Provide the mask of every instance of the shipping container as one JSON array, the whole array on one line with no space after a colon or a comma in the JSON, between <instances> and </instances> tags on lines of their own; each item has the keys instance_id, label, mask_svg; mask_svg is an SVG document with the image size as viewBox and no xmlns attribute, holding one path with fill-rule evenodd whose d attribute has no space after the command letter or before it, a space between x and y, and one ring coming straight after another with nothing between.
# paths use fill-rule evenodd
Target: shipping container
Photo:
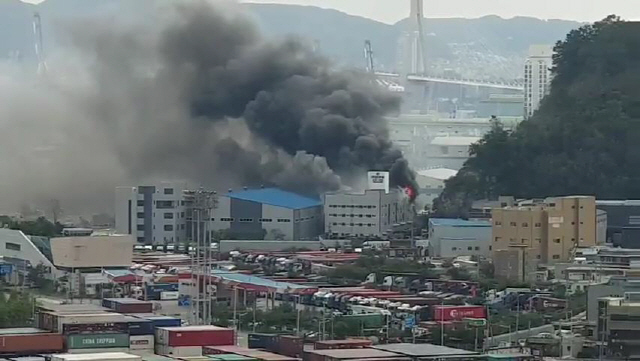
<instances>
[{"instance_id":1,"label":"shipping container","mask_svg":"<svg viewBox=\"0 0 640 361\"><path fill-rule=\"evenodd\" d=\"M178 300L180 293L176 291L165 291L160 293L160 300L166 301L173 300Z\"/></svg>"},{"instance_id":2,"label":"shipping container","mask_svg":"<svg viewBox=\"0 0 640 361\"><path fill-rule=\"evenodd\" d=\"M154 329L160 327L180 327L182 323L181 319L179 318L167 316L147 315L141 315L135 314L131 316L145 320L151 321L153 325Z\"/></svg>"},{"instance_id":3,"label":"shipping container","mask_svg":"<svg viewBox=\"0 0 640 361\"><path fill-rule=\"evenodd\" d=\"M46 361L46 358L43 356L24 356L20 357L15 357L7 358L8 360L15 361Z\"/></svg>"},{"instance_id":4,"label":"shipping container","mask_svg":"<svg viewBox=\"0 0 640 361\"><path fill-rule=\"evenodd\" d=\"M141 335L154 335L155 333L154 326L152 321L138 318L131 316L126 316L125 319L127 323L127 331L130 335L134 336Z\"/></svg>"},{"instance_id":5,"label":"shipping container","mask_svg":"<svg viewBox=\"0 0 640 361\"><path fill-rule=\"evenodd\" d=\"M253 358L245 356L233 354L222 354L218 355L212 355L208 357L210 360L215 361L260 361L260 360Z\"/></svg>"},{"instance_id":6,"label":"shipping container","mask_svg":"<svg viewBox=\"0 0 640 361\"><path fill-rule=\"evenodd\" d=\"M366 359L387 360L403 356L395 353L369 348L363 349L344 349L322 350L316 350L306 351L304 355L304 361L330 361L347 360Z\"/></svg>"},{"instance_id":7,"label":"shipping container","mask_svg":"<svg viewBox=\"0 0 640 361\"><path fill-rule=\"evenodd\" d=\"M120 313L149 313L153 312L153 304L147 301L143 301L131 298L110 298L101 300L103 306Z\"/></svg>"},{"instance_id":8,"label":"shipping container","mask_svg":"<svg viewBox=\"0 0 640 361\"><path fill-rule=\"evenodd\" d=\"M150 350L153 354L154 346L154 335L139 335L135 336L130 336L129 338L130 346L129 346L131 350Z\"/></svg>"},{"instance_id":9,"label":"shipping container","mask_svg":"<svg viewBox=\"0 0 640 361\"><path fill-rule=\"evenodd\" d=\"M304 346L304 340L302 337L282 335L278 337L277 346L277 353L291 357L300 358L303 356Z\"/></svg>"},{"instance_id":10,"label":"shipping container","mask_svg":"<svg viewBox=\"0 0 640 361\"><path fill-rule=\"evenodd\" d=\"M344 340L339 340L317 341L314 346L314 349L318 350L329 349L352 349L363 348L372 346L373 342L368 339L348 339Z\"/></svg>"},{"instance_id":11,"label":"shipping container","mask_svg":"<svg viewBox=\"0 0 640 361\"><path fill-rule=\"evenodd\" d=\"M129 333L129 328L127 322L118 322L114 323L71 323L63 324L62 333L66 335L79 334L111 333Z\"/></svg>"},{"instance_id":12,"label":"shipping container","mask_svg":"<svg viewBox=\"0 0 640 361\"><path fill-rule=\"evenodd\" d=\"M70 349L66 351L70 354L84 354L105 353L110 353L117 352L126 353L130 353L130 348L126 347L119 347L117 348L90 348ZM150 351L145 351L148 352Z\"/></svg>"},{"instance_id":13,"label":"shipping container","mask_svg":"<svg viewBox=\"0 0 640 361\"><path fill-rule=\"evenodd\" d=\"M0 334L0 353L24 354L25 353L33 354L51 352L60 352L64 350L64 337L58 334L44 333L23 334Z\"/></svg>"},{"instance_id":14,"label":"shipping container","mask_svg":"<svg viewBox=\"0 0 640 361\"><path fill-rule=\"evenodd\" d=\"M125 316L117 313L98 313L94 314L55 314L56 317L53 332L62 332L65 324L89 324L112 323L121 323L125 322Z\"/></svg>"},{"instance_id":15,"label":"shipping container","mask_svg":"<svg viewBox=\"0 0 640 361\"><path fill-rule=\"evenodd\" d=\"M255 349L251 349L237 346L206 346L202 348L203 350L203 355L213 358L217 357L218 355L231 354L239 355L259 360L272 361L296 361L300 359Z\"/></svg>"},{"instance_id":16,"label":"shipping container","mask_svg":"<svg viewBox=\"0 0 640 361\"><path fill-rule=\"evenodd\" d=\"M66 339L67 341L66 345L68 349L80 349L103 348L129 348L129 335L125 333L121 333L119 334L86 334L68 335Z\"/></svg>"},{"instance_id":17,"label":"shipping container","mask_svg":"<svg viewBox=\"0 0 640 361\"><path fill-rule=\"evenodd\" d=\"M141 361L141 357L133 355L127 353L117 352L110 352L106 353L77 354L57 354L51 355L51 361Z\"/></svg>"},{"instance_id":18,"label":"shipping container","mask_svg":"<svg viewBox=\"0 0 640 361\"><path fill-rule=\"evenodd\" d=\"M188 326L186 327L161 327L156 329L156 344L165 345L174 347L187 346L212 346L233 345L235 341L234 329L225 328L214 326Z\"/></svg>"},{"instance_id":19,"label":"shipping container","mask_svg":"<svg viewBox=\"0 0 640 361\"><path fill-rule=\"evenodd\" d=\"M485 306L433 306L433 321L457 321L462 320L466 318L487 318Z\"/></svg>"},{"instance_id":20,"label":"shipping container","mask_svg":"<svg viewBox=\"0 0 640 361\"><path fill-rule=\"evenodd\" d=\"M248 347L254 349L258 348L259 349L274 349L277 343L278 335L274 334L254 333L250 333L248 336Z\"/></svg>"},{"instance_id":21,"label":"shipping container","mask_svg":"<svg viewBox=\"0 0 640 361\"><path fill-rule=\"evenodd\" d=\"M156 354L165 356L180 357L193 357L202 355L202 346L184 346L174 347L165 345L157 344L156 342L155 349Z\"/></svg>"},{"instance_id":22,"label":"shipping container","mask_svg":"<svg viewBox=\"0 0 640 361\"><path fill-rule=\"evenodd\" d=\"M145 289L145 296L144 294L146 300L160 300L162 292L179 292L179 283L166 283L164 284L159 284L147 285Z\"/></svg>"}]
</instances>

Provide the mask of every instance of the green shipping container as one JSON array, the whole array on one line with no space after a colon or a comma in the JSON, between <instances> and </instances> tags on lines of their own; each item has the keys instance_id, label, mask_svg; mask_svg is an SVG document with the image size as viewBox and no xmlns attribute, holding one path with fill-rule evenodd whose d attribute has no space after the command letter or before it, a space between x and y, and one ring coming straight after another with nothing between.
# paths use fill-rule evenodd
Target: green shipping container
<instances>
[{"instance_id":1,"label":"green shipping container","mask_svg":"<svg viewBox=\"0 0 640 361\"><path fill-rule=\"evenodd\" d=\"M129 334L79 334L77 335L71 335L67 336L67 349L79 349L102 348L129 348Z\"/></svg>"}]
</instances>

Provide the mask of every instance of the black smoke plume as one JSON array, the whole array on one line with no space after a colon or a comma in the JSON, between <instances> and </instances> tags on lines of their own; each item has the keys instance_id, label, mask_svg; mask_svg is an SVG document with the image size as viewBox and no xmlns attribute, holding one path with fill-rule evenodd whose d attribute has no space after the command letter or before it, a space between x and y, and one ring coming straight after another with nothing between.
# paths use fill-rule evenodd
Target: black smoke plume
<instances>
[{"instance_id":1,"label":"black smoke plume","mask_svg":"<svg viewBox=\"0 0 640 361\"><path fill-rule=\"evenodd\" d=\"M55 58L50 61L50 76L30 98L12 99L13 89L7 90L6 107L12 117L46 121L46 128L62 127L65 141L58 142L48 154L47 188L38 183L21 182L21 192L37 189L40 196L49 197L43 189L60 197L65 205L64 193L75 194L70 200L78 202L100 192L112 196L114 186L158 179L185 179L197 184L215 188L245 186L274 185L295 191L316 194L362 183L363 174L369 170L389 170L392 186L416 188L414 177L400 151L391 144L384 116L398 108L399 99L374 85L365 74L339 70L300 41L293 39L274 41L262 38L249 20L236 9L226 6L222 10L204 2L192 1L175 7L159 16L157 21L123 24L115 18L87 20L66 28L68 51L58 58L64 66L55 68ZM38 106L15 107L15 103L36 102ZM54 106L45 104L55 98ZM24 169L18 161L15 168Z\"/></svg>"}]
</instances>

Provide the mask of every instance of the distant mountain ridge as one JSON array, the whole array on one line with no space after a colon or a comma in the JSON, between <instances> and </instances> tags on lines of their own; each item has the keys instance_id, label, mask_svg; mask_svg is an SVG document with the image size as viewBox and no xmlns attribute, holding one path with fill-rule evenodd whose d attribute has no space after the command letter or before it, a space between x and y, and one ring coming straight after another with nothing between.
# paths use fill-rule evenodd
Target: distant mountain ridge
<instances>
[{"instance_id":1,"label":"distant mountain ridge","mask_svg":"<svg viewBox=\"0 0 640 361\"><path fill-rule=\"evenodd\" d=\"M512 72L519 72L522 61L530 44L553 44L564 37L571 30L580 26L578 22L559 20L545 20L523 17L504 19L497 16L487 16L477 19L450 18L444 19L426 19L428 57L443 69L455 71L484 71L488 68L496 68L507 76ZM342 65L364 67L363 45L365 40L372 40L377 68L390 71L395 70L398 39L406 28L408 23L407 19L391 25L337 11L308 6L268 4L242 4L256 21L266 35L278 37L292 34L318 44L322 52ZM45 33L45 49L55 47L55 23L68 18L112 12L117 9L119 14L144 17L145 11L159 4L167 4L171 0L47 0L37 5L27 4L17 0L0 0L0 59L9 58L18 52L26 61L34 59L34 39L31 25L33 12L37 11L41 14Z\"/></svg>"}]
</instances>

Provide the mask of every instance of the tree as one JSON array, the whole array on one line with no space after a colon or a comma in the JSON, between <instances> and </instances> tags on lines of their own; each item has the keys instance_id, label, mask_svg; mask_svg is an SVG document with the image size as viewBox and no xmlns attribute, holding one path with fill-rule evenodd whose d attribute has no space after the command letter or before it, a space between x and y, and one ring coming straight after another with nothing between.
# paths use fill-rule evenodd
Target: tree
<instances>
[{"instance_id":1,"label":"tree","mask_svg":"<svg viewBox=\"0 0 640 361\"><path fill-rule=\"evenodd\" d=\"M34 221L20 221L8 216L0 216L0 224L4 225L11 229L22 231L24 234L34 236L51 237L60 236L64 227L59 223L53 223L43 217L40 217Z\"/></svg>"},{"instance_id":2,"label":"tree","mask_svg":"<svg viewBox=\"0 0 640 361\"><path fill-rule=\"evenodd\" d=\"M627 199L640 196L640 121L640 108L637 101L640 97L640 64L637 60L640 46L640 29L636 23L623 22L618 17L610 16L602 21L571 31L564 40L556 45L552 71L554 76L549 94L533 117L524 121L513 132L505 131L495 118L492 130L483 137L481 141L471 147L471 157L455 177L448 180L444 191L434 203L437 215L465 217L474 199L494 199L500 195L513 195L518 197L533 198L572 194L588 194L603 198Z\"/></svg>"}]
</instances>

